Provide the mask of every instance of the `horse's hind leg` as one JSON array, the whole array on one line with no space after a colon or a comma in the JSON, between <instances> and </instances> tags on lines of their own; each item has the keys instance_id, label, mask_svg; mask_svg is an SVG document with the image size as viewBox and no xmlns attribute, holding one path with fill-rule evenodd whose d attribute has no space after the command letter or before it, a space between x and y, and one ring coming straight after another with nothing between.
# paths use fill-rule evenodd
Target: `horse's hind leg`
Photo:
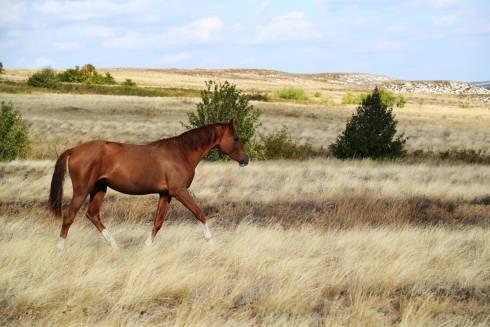
<instances>
[{"instance_id":1,"label":"horse's hind leg","mask_svg":"<svg viewBox=\"0 0 490 327\"><path fill-rule=\"evenodd\" d=\"M148 237L145 243L148 247L152 244L155 237L158 232L161 228L165 219L166 214L168 210L169 205L171 198L168 194L164 193L162 193L159 198L158 207L154 221L154 225L148 236Z\"/></svg>"},{"instance_id":2,"label":"horse's hind leg","mask_svg":"<svg viewBox=\"0 0 490 327\"><path fill-rule=\"evenodd\" d=\"M113 248L117 248L117 244L115 240L110 233L106 228L101 221L100 216L100 209L102 205L103 200L107 190L107 186L103 184L97 183L94 188L90 194L90 200L86 216L95 226L102 234L105 239L109 242Z\"/></svg>"},{"instance_id":3,"label":"horse's hind leg","mask_svg":"<svg viewBox=\"0 0 490 327\"><path fill-rule=\"evenodd\" d=\"M82 205L88 194L80 193L74 193L72 198L70 204L68 211L64 214L63 218L62 229L61 227L60 237L57 243L57 247L59 250L63 250L65 241L67 237L68 231L70 227L73 222L76 215Z\"/></svg>"}]
</instances>

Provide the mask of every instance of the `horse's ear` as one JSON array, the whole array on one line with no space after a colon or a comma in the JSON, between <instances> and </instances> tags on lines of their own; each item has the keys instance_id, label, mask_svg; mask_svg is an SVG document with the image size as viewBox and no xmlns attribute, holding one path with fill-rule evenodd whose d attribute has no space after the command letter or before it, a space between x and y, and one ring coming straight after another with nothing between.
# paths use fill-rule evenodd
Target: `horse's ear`
<instances>
[{"instance_id":1,"label":"horse's ear","mask_svg":"<svg viewBox=\"0 0 490 327\"><path fill-rule=\"evenodd\" d=\"M228 124L231 126L235 126L235 118L232 118L230 119Z\"/></svg>"}]
</instances>

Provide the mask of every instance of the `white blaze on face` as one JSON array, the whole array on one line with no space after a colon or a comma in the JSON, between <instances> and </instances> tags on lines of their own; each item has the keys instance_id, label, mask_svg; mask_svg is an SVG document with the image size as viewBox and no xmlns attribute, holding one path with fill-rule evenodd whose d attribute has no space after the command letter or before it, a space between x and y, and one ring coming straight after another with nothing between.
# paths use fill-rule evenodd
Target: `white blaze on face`
<instances>
[{"instance_id":1,"label":"white blaze on face","mask_svg":"<svg viewBox=\"0 0 490 327\"><path fill-rule=\"evenodd\" d=\"M60 237L57 242L56 245L56 246L59 251L63 251L64 250L65 240L64 238Z\"/></svg>"},{"instance_id":2,"label":"white blaze on face","mask_svg":"<svg viewBox=\"0 0 490 327\"><path fill-rule=\"evenodd\" d=\"M203 230L204 236L206 240L210 240L212 237L212 236L209 229L206 222L206 224L201 223L201 225Z\"/></svg>"},{"instance_id":3,"label":"white blaze on face","mask_svg":"<svg viewBox=\"0 0 490 327\"><path fill-rule=\"evenodd\" d=\"M105 228L102 232L103 237L109 242L110 242L111 246L116 249L118 248L117 244L115 240L112 236L110 232L106 229Z\"/></svg>"}]
</instances>

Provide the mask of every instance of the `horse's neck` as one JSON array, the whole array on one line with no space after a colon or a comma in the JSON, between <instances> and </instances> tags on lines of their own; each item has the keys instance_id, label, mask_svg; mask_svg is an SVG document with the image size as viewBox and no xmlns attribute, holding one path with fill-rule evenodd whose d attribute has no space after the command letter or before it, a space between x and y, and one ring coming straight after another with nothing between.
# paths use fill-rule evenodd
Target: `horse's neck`
<instances>
[{"instance_id":1,"label":"horse's neck","mask_svg":"<svg viewBox=\"0 0 490 327\"><path fill-rule=\"evenodd\" d=\"M197 166L202 159L207 155L212 148L216 146L217 142L217 140L213 143L205 144L200 146L198 149L191 151L187 158L192 167L197 167ZM213 131L219 135L218 130ZM218 137L216 139L220 137L218 135Z\"/></svg>"}]
</instances>

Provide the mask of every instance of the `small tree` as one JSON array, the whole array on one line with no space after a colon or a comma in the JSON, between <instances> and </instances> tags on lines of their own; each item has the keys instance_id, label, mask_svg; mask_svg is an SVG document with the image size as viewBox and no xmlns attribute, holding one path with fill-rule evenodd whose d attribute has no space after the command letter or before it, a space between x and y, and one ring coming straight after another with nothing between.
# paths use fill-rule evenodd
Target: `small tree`
<instances>
[{"instance_id":1,"label":"small tree","mask_svg":"<svg viewBox=\"0 0 490 327\"><path fill-rule=\"evenodd\" d=\"M259 125L259 120L260 112L249 104L249 96L243 94L241 90L237 89L235 85L226 81L222 84L214 81L210 81L205 84L206 88L201 91L202 102L197 105L197 112L188 113L188 124L182 124L187 128L195 128L214 123L223 122L228 122L231 118L235 118L237 132L243 144L247 146L251 145L252 140ZM207 159L212 160L224 159L226 157L215 150L208 154Z\"/></svg>"},{"instance_id":2,"label":"small tree","mask_svg":"<svg viewBox=\"0 0 490 327\"><path fill-rule=\"evenodd\" d=\"M22 119L21 113L14 109L13 105L10 103L1 102L0 119L0 160L10 161L16 159L14 158L25 156L29 149L29 144L28 127Z\"/></svg>"},{"instance_id":3,"label":"small tree","mask_svg":"<svg viewBox=\"0 0 490 327\"><path fill-rule=\"evenodd\" d=\"M337 138L336 142L330 145L330 151L335 157L343 159L348 158L394 158L403 154L403 147L406 142L406 138L401 135L395 137L397 122L394 118L392 110L383 99L380 90L376 87L372 93L367 95L363 100L357 111L347 123L344 131Z\"/></svg>"},{"instance_id":4,"label":"small tree","mask_svg":"<svg viewBox=\"0 0 490 327\"><path fill-rule=\"evenodd\" d=\"M59 80L56 73L53 69L49 68L45 68L41 70L36 72L31 76L29 78L27 82L27 84L34 87L38 87L55 88L59 85Z\"/></svg>"},{"instance_id":5,"label":"small tree","mask_svg":"<svg viewBox=\"0 0 490 327\"><path fill-rule=\"evenodd\" d=\"M262 136L260 141L256 146L256 155L258 158L264 160L283 159L306 160L312 153L312 148L311 144L299 144L294 140L293 140L286 127L284 127L278 131L272 133L265 136Z\"/></svg>"},{"instance_id":6,"label":"small tree","mask_svg":"<svg viewBox=\"0 0 490 327\"><path fill-rule=\"evenodd\" d=\"M4 63L0 62L0 74L4 73L4 69L3 64Z\"/></svg>"}]
</instances>

